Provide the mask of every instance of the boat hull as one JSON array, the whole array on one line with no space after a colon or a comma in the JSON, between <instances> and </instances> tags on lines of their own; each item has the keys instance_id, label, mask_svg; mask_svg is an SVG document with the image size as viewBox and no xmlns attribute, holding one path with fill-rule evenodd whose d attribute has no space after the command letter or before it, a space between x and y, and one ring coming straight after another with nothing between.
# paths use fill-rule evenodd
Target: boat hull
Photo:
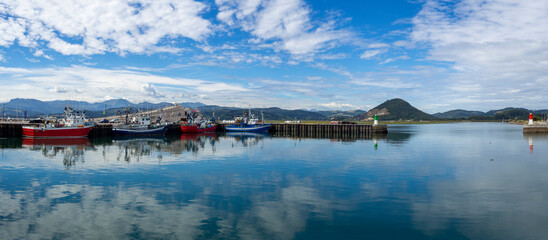
<instances>
[{"instance_id":1,"label":"boat hull","mask_svg":"<svg viewBox=\"0 0 548 240\"><path fill-rule=\"evenodd\" d=\"M37 127L25 126L22 128L23 136L33 138L71 138L84 137L88 136L89 132L92 130L93 126L73 127L69 127L51 128Z\"/></svg>"},{"instance_id":2,"label":"boat hull","mask_svg":"<svg viewBox=\"0 0 548 240\"><path fill-rule=\"evenodd\" d=\"M217 128L217 125L214 125L210 127L204 128L199 128L198 126L194 125L186 126L188 125L182 125L181 128L182 133L192 133L211 132L215 132Z\"/></svg>"},{"instance_id":3,"label":"boat hull","mask_svg":"<svg viewBox=\"0 0 548 240\"><path fill-rule=\"evenodd\" d=\"M167 126L163 126L165 127L150 129L141 129L121 128L115 128L112 130L114 135L121 136L147 136L160 135L164 135L168 128Z\"/></svg>"},{"instance_id":4,"label":"boat hull","mask_svg":"<svg viewBox=\"0 0 548 240\"><path fill-rule=\"evenodd\" d=\"M265 132L269 130L271 126L272 125L269 124L265 125L252 125L254 126L247 125L241 126L243 125L234 125L226 126L225 129L228 132Z\"/></svg>"}]
</instances>

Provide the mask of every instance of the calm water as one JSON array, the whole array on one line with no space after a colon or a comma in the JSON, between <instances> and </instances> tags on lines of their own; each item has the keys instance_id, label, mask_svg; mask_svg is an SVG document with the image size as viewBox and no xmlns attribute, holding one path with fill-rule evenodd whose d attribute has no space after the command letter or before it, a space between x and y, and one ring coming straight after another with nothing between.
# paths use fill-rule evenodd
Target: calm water
<instances>
[{"instance_id":1,"label":"calm water","mask_svg":"<svg viewBox=\"0 0 548 240\"><path fill-rule=\"evenodd\" d=\"M388 135L356 140L278 138L265 135L186 135L177 138L127 140L107 139L39 141L0 138L0 239L82 239L389 239L546 239L548 232L548 135L523 136L521 126L493 123L390 126Z\"/></svg>"}]
</instances>

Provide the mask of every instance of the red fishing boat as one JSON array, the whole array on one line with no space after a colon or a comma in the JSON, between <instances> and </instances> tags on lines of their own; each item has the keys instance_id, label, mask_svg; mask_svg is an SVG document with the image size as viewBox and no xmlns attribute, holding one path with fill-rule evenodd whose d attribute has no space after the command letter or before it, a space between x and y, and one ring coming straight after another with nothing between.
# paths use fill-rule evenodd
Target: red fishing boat
<instances>
[{"instance_id":1,"label":"red fishing boat","mask_svg":"<svg viewBox=\"0 0 548 240\"><path fill-rule=\"evenodd\" d=\"M203 125L205 126L194 124L190 124L186 125L181 125L181 131L184 133L192 133L211 132L215 132L217 128L217 126L216 124L212 125Z\"/></svg>"},{"instance_id":2,"label":"red fishing boat","mask_svg":"<svg viewBox=\"0 0 548 240\"><path fill-rule=\"evenodd\" d=\"M214 111L213 114L213 118L209 121L205 120L202 114L197 110L193 110L191 113L187 114L186 118L181 126L181 129L182 133L194 133L211 132L215 132L217 129L217 124L211 123L214 122Z\"/></svg>"},{"instance_id":3,"label":"red fishing boat","mask_svg":"<svg viewBox=\"0 0 548 240\"><path fill-rule=\"evenodd\" d=\"M78 112L75 113L73 109L68 105L65 109L65 117L62 121L57 121L49 120L44 123L39 125L29 126L24 126L22 129L24 137L43 138L53 137L62 138L86 137L94 126L94 123L87 122L83 114L78 114Z\"/></svg>"}]
</instances>

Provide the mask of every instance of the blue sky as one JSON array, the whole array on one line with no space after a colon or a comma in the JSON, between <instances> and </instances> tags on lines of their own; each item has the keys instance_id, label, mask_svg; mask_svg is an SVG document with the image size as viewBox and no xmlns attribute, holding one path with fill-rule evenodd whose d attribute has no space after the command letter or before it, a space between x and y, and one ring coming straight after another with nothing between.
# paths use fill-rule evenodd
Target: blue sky
<instances>
[{"instance_id":1,"label":"blue sky","mask_svg":"<svg viewBox=\"0 0 548 240\"><path fill-rule=\"evenodd\" d=\"M548 3L544 1L494 0L433 1L405 0L371 1L235 0L196 1L182 0L80 1L76 0L0 0L0 91L0 103L15 98L34 98L42 100L81 100L93 102L122 98L132 101L200 102L225 106L280 107L294 109L369 109L391 98L403 98L422 110L431 113L459 108L484 111L511 106L538 109L547 109L548 55Z\"/></svg>"}]
</instances>

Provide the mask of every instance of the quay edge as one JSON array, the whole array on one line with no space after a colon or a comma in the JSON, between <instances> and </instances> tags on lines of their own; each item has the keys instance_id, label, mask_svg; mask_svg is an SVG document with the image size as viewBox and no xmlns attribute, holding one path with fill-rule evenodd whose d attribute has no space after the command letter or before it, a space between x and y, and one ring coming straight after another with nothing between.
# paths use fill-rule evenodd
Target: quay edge
<instances>
[{"instance_id":1,"label":"quay edge","mask_svg":"<svg viewBox=\"0 0 548 240\"><path fill-rule=\"evenodd\" d=\"M548 124L534 124L530 125L526 124L527 125L523 125L523 133L548 133Z\"/></svg>"},{"instance_id":2,"label":"quay edge","mask_svg":"<svg viewBox=\"0 0 548 240\"><path fill-rule=\"evenodd\" d=\"M387 125L376 125L354 124L273 124L269 132L284 133L293 133L297 134L304 133L312 133L322 135L329 135L333 133L358 134L363 135L363 134L388 133ZM28 123L22 122L15 123L13 122L2 122L0 125L0 137L22 137L22 126L29 125ZM112 130L113 126L110 124L97 124L90 133L88 137L112 137ZM170 135L181 134L180 126L177 124L172 124L166 133ZM224 125L220 124L217 130L218 131L224 132ZM548 125L545 131L548 132Z\"/></svg>"}]
</instances>

